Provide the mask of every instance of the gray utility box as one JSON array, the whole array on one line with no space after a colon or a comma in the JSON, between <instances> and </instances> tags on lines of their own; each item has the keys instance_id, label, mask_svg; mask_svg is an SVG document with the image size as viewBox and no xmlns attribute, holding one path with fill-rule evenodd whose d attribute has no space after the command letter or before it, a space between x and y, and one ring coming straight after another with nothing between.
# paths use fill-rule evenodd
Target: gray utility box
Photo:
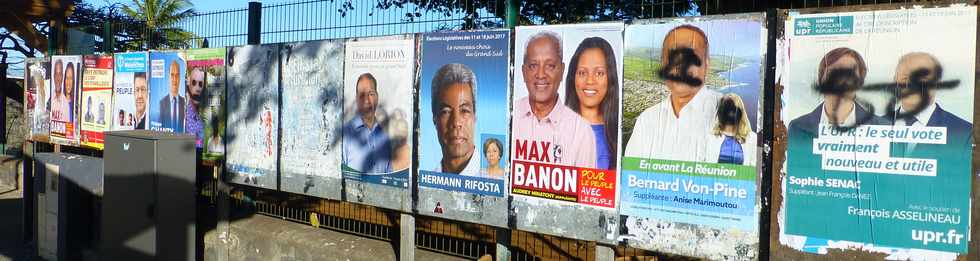
<instances>
[{"instance_id":1,"label":"gray utility box","mask_svg":"<svg viewBox=\"0 0 980 261\"><path fill-rule=\"evenodd\" d=\"M196 243L196 186L195 182L196 152L194 136L142 130L106 132L104 153L105 167L105 186L102 204L102 247L101 255L103 260L195 260Z\"/></svg>"},{"instance_id":2,"label":"gray utility box","mask_svg":"<svg viewBox=\"0 0 980 261\"><path fill-rule=\"evenodd\" d=\"M36 153L34 157L34 168L36 177L34 183L36 214L37 255L46 260L91 260L98 249L99 234L99 201L103 187L103 159L64 153Z\"/></svg>"}]
</instances>

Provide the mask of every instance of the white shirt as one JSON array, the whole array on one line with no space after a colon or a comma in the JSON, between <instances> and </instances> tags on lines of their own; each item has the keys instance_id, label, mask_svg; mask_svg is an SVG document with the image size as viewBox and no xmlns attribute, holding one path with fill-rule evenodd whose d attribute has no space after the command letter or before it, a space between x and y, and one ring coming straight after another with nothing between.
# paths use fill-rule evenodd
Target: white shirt
<instances>
[{"instance_id":1,"label":"white shirt","mask_svg":"<svg viewBox=\"0 0 980 261\"><path fill-rule=\"evenodd\" d=\"M926 126L930 120L932 115L936 108L936 103L932 102L928 106L918 113L912 116L915 120L911 125L907 125L907 122L904 118L896 119L894 126L926 127ZM916 147L917 143L910 143L906 145L906 153L910 153ZM900 107L898 112L901 114L908 112Z\"/></svg>"},{"instance_id":2,"label":"white shirt","mask_svg":"<svg viewBox=\"0 0 980 261\"><path fill-rule=\"evenodd\" d=\"M462 171L458 174L463 176L484 177L480 173L480 159L475 150L467 164ZM444 173L446 173L442 171L442 164L440 163L434 171Z\"/></svg>"},{"instance_id":3,"label":"white shirt","mask_svg":"<svg viewBox=\"0 0 980 261\"><path fill-rule=\"evenodd\" d=\"M855 126L856 121L856 117L855 113L858 105L854 103L854 106L848 115L840 126ZM829 117L826 115L827 113L826 103L824 103L821 108L820 119L820 124L831 124Z\"/></svg>"},{"instance_id":4,"label":"white shirt","mask_svg":"<svg viewBox=\"0 0 980 261\"><path fill-rule=\"evenodd\" d=\"M632 157L689 161L714 161L718 159L708 159L707 144L712 135L711 130L715 121L717 107L722 95L717 92L706 87L702 87L687 105L681 108L679 117L675 117L671 101L667 98L658 104L643 111L637 119L631 136L625 151L625 157Z\"/></svg>"}]
</instances>

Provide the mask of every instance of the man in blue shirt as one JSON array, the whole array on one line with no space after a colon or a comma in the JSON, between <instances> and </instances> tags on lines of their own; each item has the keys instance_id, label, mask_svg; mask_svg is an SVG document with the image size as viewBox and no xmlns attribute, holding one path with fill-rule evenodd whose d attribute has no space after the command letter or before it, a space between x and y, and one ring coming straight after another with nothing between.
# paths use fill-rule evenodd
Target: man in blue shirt
<instances>
[{"instance_id":1,"label":"man in blue shirt","mask_svg":"<svg viewBox=\"0 0 980 261\"><path fill-rule=\"evenodd\" d=\"M377 119L377 106L378 102L377 81L374 76L369 73L364 73L358 77L356 84L356 103L357 115L343 126L343 164L352 169L365 173L387 173L392 171L390 165L392 151L390 139Z\"/></svg>"}]
</instances>

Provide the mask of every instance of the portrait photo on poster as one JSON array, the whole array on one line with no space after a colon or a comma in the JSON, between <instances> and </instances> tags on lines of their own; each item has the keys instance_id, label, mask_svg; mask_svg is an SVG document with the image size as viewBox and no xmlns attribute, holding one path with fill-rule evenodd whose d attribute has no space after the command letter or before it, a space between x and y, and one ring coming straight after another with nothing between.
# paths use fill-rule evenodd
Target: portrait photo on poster
<instances>
[{"instance_id":1,"label":"portrait photo on poster","mask_svg":"<svg viewBox=\"0 0 980 261\"><path fill-rule=\"evenodd\" d=\"M53 89L50 116L51 123L50 128L50 138L53 143L64 145L77 145L79 141L78 115L80 95L79 96L82 77L82 56L52 56L52 75L51 82Z\"/></svg>"},{"instance_id":2,"label":"portrait photo on poster","mask_svg":"<svg viewBox=\"0 0 980 261\"><path fill-rule=\"evenodd\" d=\"M148 118L149 85L147 72L148 68L148 53L144 52L135 52L131 53L118 53L113 56L115 62L113 79L113 98L111 114L112 118L112 123L111 130L123 130L146 129Z\"/></svg>"},{"instance_id":3,"label":"portrait photo on poster","mask_svg":"<svg viewBox=\"0 0 980 261\"><path fill-rule=\"evenodd\" d=\"M187 113L188 100L185 85L186 63L181 52L173 51L168 52L150 52L149 58L150 110L149 130L179 133L184 133L184 120Z\"/></svg>"},{"instance_id":4,"label":"portrait photo on poster","mask_svg":"<svg viewBox=\"0 0 980 261\"><path fill-rule=\"evenodd\" d=\"M224 124L224 112L223 101L225 89L225 48L202 48L200 49L190 49L185 51L185 56L187 60L185 85L188 98L187 113L185 113L185 132L194 135L196 139L196 146L203 149L203 159L218 159L224 152L223 136Z\"/></svg>"},{"instance_id":5,"label":"portrait photo on poster","mask_svg":"<svg viewBox=\"0 0 980 261\"><path fill-rule=\"evenodd\" d=\"M621 214L627 217L625 229L628 245L639 248L711 259L753 260L756 256L742 252L754 253L758 245L757 133L765 64L767 31L764 27L765 16L760 13L702 17L698 19L659 19L638 21L626 28L626 54L623 117L625 144L620 182ZM678 240L694 240L701 243L688 246L676 246L663 238ZM706 242L718 243L726 247L700 248Z\"/></svg>"},{"instance_id":6,"label":"portrait photo on poster","mask_svg":"<svg viewBox=\"0 0 980 261\"><path fill-rule=\"evenodd\" d=\"M581 239L607 241L614 239L617 232L617 173L620 132L619 126L623 64L623 23L597 23L572 25L520 27L516 29L513 81L510 193L515 196L511 207L518 213L517 228L538 232L554 234ZM557 215L558 221L540 219ZM575 210L575 215L559 214Z\"/></svg>"},{"instance_id":7,"label":"portrait photo on poster","mask_svg":"<svg viewBox=\"0 0 980 261\"><path fill-rule=\"evenodd\" d=\"M784 84L782 118L788 125L788 147L782 206L785 220L779 242L801 251L819 253L843 246L862 247L875 246L875 252L904 256L927 251L929 255L919 259L952 260L968 251L970 224L974 102L966 97L974 97L976 50L976 6L951 6L928 8L817 14L798 14L786 17L784 34L787 40L780 53L785 65L777 70L777 79ZM839 225L831 226L820 225L830 220ZM944 236L938 238L935 231L942 231Z\"/></svg>"},{"instance_id":8,"label":"portrait photo on poster","mask_svg":"<svg viewBox=\"0 0 980 261\"><path fill-rule=\"evenodd\" d=\"M420 120L419 155L420 166L418 174L419 193L418 208L420 213L451 219L492 225L502 227L507 225L507 213L506 186L508 169L506 154L508 147L507 137L509 118L508 111L500 109L509 107L508 90L510 32L505 30L489 30L485 31L428 33L421 35L421 75L419 103Z\"/></svg>"},{"instance_id":9,"label":"portrait photo on poster","mask_svg":"<svg viewBox=\"0 0 980 261\"><path fill-rule=\"evenodd\" d=\"M47 141L50 129L50 109L52 94L50 58L44 57L42 58L30 58L25 60L25 84L26 84L24 100L26 117L25 122L29 123L29 130L27 139L37 141Z\"/></svg>"}]
</instances>

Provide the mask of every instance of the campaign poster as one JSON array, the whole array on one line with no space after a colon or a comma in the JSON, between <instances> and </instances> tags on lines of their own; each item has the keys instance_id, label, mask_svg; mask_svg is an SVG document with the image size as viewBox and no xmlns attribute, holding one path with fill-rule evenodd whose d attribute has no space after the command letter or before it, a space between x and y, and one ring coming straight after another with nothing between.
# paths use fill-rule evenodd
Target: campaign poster
<instances>
[{"instance_id":1,"label":"campaign poster","mask_svg":"<svg viewBox=\"0 0 980 261\"><path fill-rule=\"evenodd\" d=\"M508 205L506 184L509 171L507 160L509 115L506 109L509 105L510 30L489 31L449 32L430 33L421 35L421 75L419 104L420 134L417 210L422 214L501 227L507 227Z\"/></svg>"},{"instance_id":2,"label":"campaign poster","mask_svg":"<svg viewBox=\"0 0 980 261\"><path fill-rule=\"evenodd\" d=\"M147 129L145 128L148 118L148 110L149 90L147 70L148 70L148 54L145 52L131 52L129 53L118 53L114 55L113 96L112 108L111 112L112 120L111 130L115 131L122 130Z\"/></svg>"},{"instance_id":3,"label":"campaign poster","mask_svg":"<svg viewBox=\"0 0 980 261\"><path fill-rule=\"evenodd\" d=\"M638 21L626 28L625 78L623 111L624 151L622 159L622 174L619 180L621 200L620 213L626 217L625 231L628 244L639 248L716 260L758 260L758 190L757 179L759 122L767 39L764 14L740 14L682 19L659 19ZM694 242L690 244L671 243L676 241Z\"/></svg>"},{"instance_id":4,"label":"campaign poster","mask_svg":"<svg viewBox=\"0 0 980 261\"><path fill-rule=\"evenodd\" d=\"M342 133L342 170L344 181L344 191L347 201L398 210L411 210L410 181L413 161L412 156L414 133L413 120L416 71L415 35L349 39L345 47L344 86L344 103Z\"/></svg>"},{"instance_id":5,"label":"campaign poster","mask_svg":"<svg viewBox=\"0 0 980 261\"><path fill-rule=\"evenodd\" d=\"M149 130L178 133L184 133L184 120L188 112L188 99L184 83L185 79L186 62L182 53L175 51L166 51L162 52L149 52L149 85L150 89L149 100Z\"/></svg>"},{"instance_id":6,"label":"campaign poster","mask_svg":"<svg viewBox=\"0 0 980 261\"><path fill-rule=\"evenodd\" d=\"M230 182L271 189L278 189L277 180L277 169L279 130L279 44L266 44L229 47L227 57L227 126L225 130L226 158L226 169L230 177Z\"/></svg>"},{"instance_id":7,"label":"campaign poster","mask_svg":"<svg viewBox=\"0 0 980 261\"><path fill-rule=\"evenodd\" d=\"M279 152L283 160L280 164L282 190L290 192L340 200L342 191L341 169L342 133L343 93L344 40L322 40L283 44L280 54L282 67L282 142Z\"/></svg>"},{"instance_id":8,"label":"campaign poster","mask_svg":"<svg viewBox=\"0 0 980 261\"><path fill-rule=\"evenodd\" d=\"M952 260L968 251L971 213L971 171L976 51L976 6L959 6L835 13L789 14L785 19L784 44L780 52L783 62L776 79L784 85L782 117L788 124L787 170L783 181L784 204L781 243L806 252L825 253L831 248L860 249L883 253L894 259L929 260Z\"/></svg>"},{"instance_id":9,"label":"campaign poster","mask_svg":"<svg viewBox=\"0 0 980 261\"><path fill-rule=\"evenodd\" d=\"M24 80L26 85L25 92L25 121L29 122L29 133L27 139L37 141L48 141L48 137L50 129L50 107L52 94L50 81L51 77L51 71L50 58L46 57L42 58L30 58L26 59Z\"/></svg>"},{"instance_id":10,"label":"campaign poster","mask_svg":"<svg viewBox=\"0 0 980 261\"><path fill-rule=\"evenodd\" d=\"M80 97L79 97L82 73L82 56L68 56L56 55L51 58L52 73L51 84L53 87L51 100L50 119L50 141L62 145L78 145L79 141L79 130L78 121L79 103Z\"/></svg>"},{"instance_id":11,"label":"campaign poster","mask_svg":"<svg viewBox=\"0 0 980 261\"><path fill-rule=\"evenodd\" d=\"M185 50L185 56L187 60L187 67L185 83L188 100L187 112L184 119L185 133L192 134L196 136L196 146L202 150L202 157L206 159L219 159L224 153L223 133L224 127L224 113L225 71L225 48L203 48Z\"/></svg>"},{"instance_id":12,"label":"campaign poster","mask_svg":"<svg viewBox=\"0 0 980 261\"><path fill-rule=\"evenodd\" d=\"M85 55L83 59L84 68L82 84L81 129L81 145L88 147L95 148L100 150L104 148L104 137L103 132L110 130L112 102L113 80L113 56L109 55Z\"/></svg>"},{"instance_id":13,"label":"campaign poster","mask_svg":"<svg viewBox=\"0 0 980 261\"><path fill-rule=\"evenodd\" d=\"M619 216L617 210L617 184L623 63L623 23L608 23L547 26L518 27L516 31L513 79L510 192L513 196L512 208L516 215L516 228L523 230L591 241L614 242L619 231Z\"/></svg>"}]
</instances>

